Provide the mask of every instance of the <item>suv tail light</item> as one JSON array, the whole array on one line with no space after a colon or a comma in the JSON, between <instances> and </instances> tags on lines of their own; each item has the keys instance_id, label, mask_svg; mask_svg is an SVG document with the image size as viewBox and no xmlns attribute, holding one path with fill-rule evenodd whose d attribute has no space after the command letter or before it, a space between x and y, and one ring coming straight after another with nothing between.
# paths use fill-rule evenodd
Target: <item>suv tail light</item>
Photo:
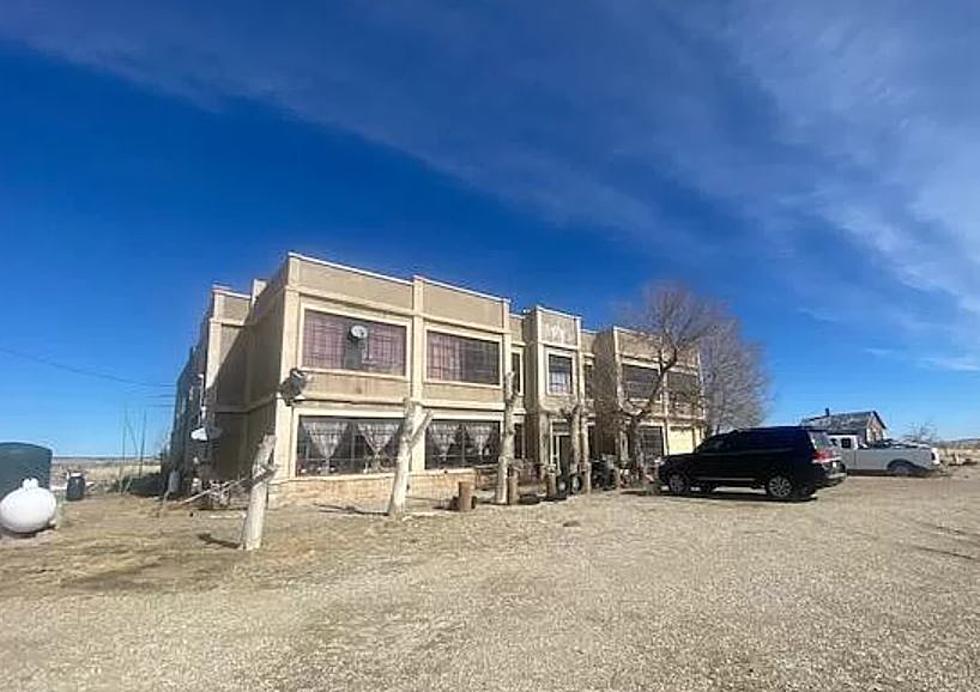
<instances>
[{"instance_id":1,"label":"suv tail light","mask_svg":"<svg viewBox=\"0 0 980 692\"><path fill-rule=\"evenodd\" d=\"M812 462L818 464L823 462L828 461L834 458L833 452L829 449L815 449L813 453Z\"/></svg>"}]
</instances>

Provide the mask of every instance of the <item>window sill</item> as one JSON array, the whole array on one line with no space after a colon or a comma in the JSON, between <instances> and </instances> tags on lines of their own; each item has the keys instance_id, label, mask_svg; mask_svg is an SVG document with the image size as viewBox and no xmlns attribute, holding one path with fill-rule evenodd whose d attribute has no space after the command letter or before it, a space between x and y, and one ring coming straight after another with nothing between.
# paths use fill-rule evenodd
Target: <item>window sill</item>
<instances>
[{"instance_id":1,"label":"window sill","mask_svg":"<svg viewBox=\"0 0 980 692\"><path fill-rule=\"evenodd\" d=\"M352 377L364 377L409 382L408 376L403 374L396 374L384 373L356 370L325 368L320 368L308 366L300 366L301 371L318 374L338 375Z\"/></svg>"}]
</instances>

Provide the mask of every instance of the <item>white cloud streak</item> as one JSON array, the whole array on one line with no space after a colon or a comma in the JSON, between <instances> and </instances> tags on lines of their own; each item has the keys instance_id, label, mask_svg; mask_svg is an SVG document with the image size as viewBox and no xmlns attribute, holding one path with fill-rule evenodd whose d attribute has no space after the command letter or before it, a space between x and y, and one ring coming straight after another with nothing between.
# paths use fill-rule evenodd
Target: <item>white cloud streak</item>
<instances>
[{"instance_id":1,"label":"white cloud streak","mask_svg":"<svg viewBox=\"0 0 980 692\"><path fill-rule=\"evenodd\" d=\"M345 130L412 156L482 191L534 210L556 223L582 223L610 229L662 252L684 253L727 241L676 224L650 189L665 177L729 209L746 222L748 237L772 257L812 313L859 321L873 310L913 343L938 330L971 354L980 354L980 197L974 193L980 174L980 75L974 69L980 41L977 7L970 3L934 9L921 3L739 2L726 9L683 3L594 3L575 6L519 3L445 9L426 2L356 3L328 14L314 4L247 13L237 3L149 7L141 3L11 2L0 13L0 37L219 109L226 98L254 99L318 124ZM842 258L841 266L820 268L833 287L813 287L809 250L814 237ZM970 365L970 355L931 365Z\"/></svg>"}]
</instances>

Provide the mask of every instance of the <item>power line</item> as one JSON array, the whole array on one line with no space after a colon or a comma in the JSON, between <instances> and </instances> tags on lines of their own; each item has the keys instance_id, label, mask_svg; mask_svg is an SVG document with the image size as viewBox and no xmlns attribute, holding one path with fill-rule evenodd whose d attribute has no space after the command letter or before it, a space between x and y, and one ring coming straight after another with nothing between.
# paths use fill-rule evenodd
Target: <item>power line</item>
<instances>
[{"instance_id":1,"label":"power line","mask_svg":"<svg viewBox=\"0 0 980 692\"><path fill-rule=\"evenodd\" d=\"M122 377L111 374L63 363L39 356L0 346L0 353L40 363L51 367L78 374L123 384L156 388L174 388L173 384L154 383Z\"/></svg>"}]
</instances>

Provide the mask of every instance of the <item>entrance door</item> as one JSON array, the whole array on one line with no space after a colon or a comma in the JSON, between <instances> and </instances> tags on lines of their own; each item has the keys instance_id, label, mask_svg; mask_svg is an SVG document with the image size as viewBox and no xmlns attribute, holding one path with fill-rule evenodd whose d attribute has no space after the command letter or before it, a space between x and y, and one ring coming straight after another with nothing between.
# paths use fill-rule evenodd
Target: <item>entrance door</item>
<instances>
[{"instance_id":1,"label":"entrance door","mask_svg":"<svg viewBox=\"0 0 980 692\"><path fill-rule=\"evenodd\" d=\"M566 472L571 459L571 439L568 432L553 432L551 438L551 459L552 465L562 473Z\"/></svg>"}]
</instances>

